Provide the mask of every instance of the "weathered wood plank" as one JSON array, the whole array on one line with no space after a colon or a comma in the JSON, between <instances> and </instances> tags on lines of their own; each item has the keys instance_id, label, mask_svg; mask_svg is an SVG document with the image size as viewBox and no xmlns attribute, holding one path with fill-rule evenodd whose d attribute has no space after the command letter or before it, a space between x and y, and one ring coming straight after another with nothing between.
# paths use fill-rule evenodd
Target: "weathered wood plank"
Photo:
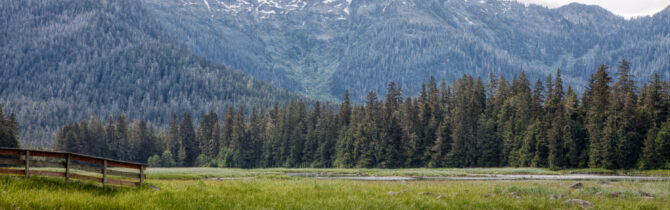
<instances>
[{"instance_id":1,"label":"weathered wood plank","mask_svg":"<svg viewBox=\"0 0 670 210\"><path fill-rule=\"evenodd\" d=\"M30 163L31 167L43 167L60 168L64 168L65 166L66 165L62 162L58 161L59 162L53 161L34 160L31 160Z\"/></svg>"},{"instance_id":2,"label":"weathered wood plank","mask_svg":"<svg viewBox=\"0 0 670 210\"><path fill-rule=\"evenodd\" d=\"M4 158L0 158L0 165L23 165L26 163L23 160L17 159Z\"/></svg>"},{"instance_id":3,"label":"weathered wood plank","mask_svg":"<svg viewBox=\"0 0 670 210\"><path fill-rule=\"evenodd\" d=\"M24 152L20 150L6 150L2 149L1 151L0 149L0 155L10 155L23 156L24 154Z\"/></svg>"},{"instance_id":4,"label":"weathered wood plank","mask_svg":"<svg viewBox=\"0 0 670 210\"><path fill-rule=\"evenodd\" d=\"M97 159L83 156L74 154L71 155L71 160L79 161L84 162L97 164L101 165L103 164L103 160L101 159Z\"/></svg>"},{"instance_id":5,"label":"weathered wood plank","mask_svg":"<svg viewBox=\"0 0 670 210\"><path fill-rule=\"evenodd\" d=\"M63 172L59 172L45 171L31 170L30 173L32 175L52 176L57 177L64 177L65 175L65 173Z\"/></svg>"},{"instance_id":6,"label":"weathered wood plank","mask_svg":"<svg viewBox=\"0 0 670 210\"><path fill-rule=\"evenodd\" d=\"M107 184L117 185L132 186L138 186L138 183L129 181L122 180L108 179L107 182Z\"/></svg>"},{"instance_id":7,"label":"weathered wood plank","mask_svg":"<svg viewBox=\"0 0 670 210\"><path fill-rule=\"evenodd\" d=\"M111 160L109 161L108 162L108 166L113 167L120 167L134 169L141 169L141 165L128 163L120 162Z\"/></svg>"},{"instance_id":8,"label":"weathered wood plank","mask_svg":"<svg viewBox=\"0 0 670 210\"><path fill-rule=\"evenodd\" d=\"M140 174L131 172L127 172L121 171L112 170L108 169L107 172L108 175L117 176L119 176L131 178L140 178Z\"/></svg>"},{"instance_id":9,"label":"weathered wood plank","mask_svg":"<svg viewBox=\"0 0 670 210\"><path fill-rule=\"evenodd\" d=\"M25 171L24 170L14 169L10 169L0 168L0 173L7 174L14 174L21 175L25 174Z\"/></svg>"},{"instance_id":10,"label":"weathered wood plank","mask_svg":"<svg viewBox=\"0 0 670 210\"><path fill-rule=\"evenodd\" d=\"M74 173L70 173L70 177L74 179L89 180L89 181L102 182L102 178L90 176L82 175Z\"/></svg>"},{"instance_id":11,"label":"weathered wood plank","mask_svg":"<svg viewBox=\"0 0 670 210\"><path fill-rule=\"evenodd\" d=\"M31 156L39 157L43 157L56 158L62 159L66 158L66 154L62 153L53 152L37 151L32 151L31 154Z\"/></svg>"},{"instance_id":12,"label":"weathered wood plank","mask_svg":"<svg viewBox=\"0 0 670 210\"><path fill-rule=\"evenodd\" d=\"M72 164L71 162L70 168L73 169L85 171L96 173L102 173L102 169L100 168L88 166L76 164Z\"/></svg>"}]
</instances>

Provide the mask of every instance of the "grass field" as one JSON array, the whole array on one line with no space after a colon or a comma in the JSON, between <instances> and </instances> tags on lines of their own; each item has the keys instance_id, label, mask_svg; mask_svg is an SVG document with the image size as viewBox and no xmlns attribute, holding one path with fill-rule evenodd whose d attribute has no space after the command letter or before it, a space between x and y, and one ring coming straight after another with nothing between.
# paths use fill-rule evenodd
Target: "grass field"
<instances>
[{"instance_id":1,"label":"grass field","mask_svg":"<svg viewBox=\"0 0 670 210\"><path fill-rule=\"evenodd\" d=\"M411 169L389 170L331 169L256 169L252 170L232 169L182 168L178 169L148 169L148 184L156 186L160 190L155 190L147 185L140 188L103 188L89 183L67 183L59 179L33 177L26 179L19 176L0 176L0 209L212 209L489 209L566 209L583 207L575 204L567 204L566 200L573 198L590 201L595 209L670 209L670 182L636 182L632 181L603 183L585 180L583 189L569 189L575 181L375 181L319 180L307 177L292 177L285 174L303 172L372 175L399 175L434 176L487 173L512 174L525 173L544 174L545 169ZM228 177L232 178L216 181L202 177ZM554 194L559 199L549 199ZM545 170L551 173L564 173Z\"/></svg>"}]
</instances>

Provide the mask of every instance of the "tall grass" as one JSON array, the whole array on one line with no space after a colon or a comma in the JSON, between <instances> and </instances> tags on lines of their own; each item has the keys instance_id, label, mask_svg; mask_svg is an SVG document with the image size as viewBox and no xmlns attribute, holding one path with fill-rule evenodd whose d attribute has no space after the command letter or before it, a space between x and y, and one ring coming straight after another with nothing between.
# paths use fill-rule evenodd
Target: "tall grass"
<instances>
[{"instance_id":1,"label":"tall grass","mask_svg":"<svg viewBox=\"0 0 670 210\"><path fill-rule=\"evenodd\" d=\"M80 183L67 183L59 179L53 179L32 177L27 179L0 175L0 209L194 209L555 209L578 208L564 203L567 198L577 198L592 202L596 209L670 209L670 182L614 182L606 184L600 184L596 182L584 182L586 188L572 191L569 187L572 182L560 181L411 181L378 182L337 180L319 180L293 177L289 178L257 177L250 179L241 179L217 181L205 180L149 180L149 184L156 186L161 190L157 191L148 187L134 188L102 188L92 184ZM548 199L553 194L565 194L566 198L555 200ZM643 197L640 191L651 193L655 198L647 200ZM608 194L615 191L624 192L618 197L612 197Z\"/></svg>"}]
</instances>

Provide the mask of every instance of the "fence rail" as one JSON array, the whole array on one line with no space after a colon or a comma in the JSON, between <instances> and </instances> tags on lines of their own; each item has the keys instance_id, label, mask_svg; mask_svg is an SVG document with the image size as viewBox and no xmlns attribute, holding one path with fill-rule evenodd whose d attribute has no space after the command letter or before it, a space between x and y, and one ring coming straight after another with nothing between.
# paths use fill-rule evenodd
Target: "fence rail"
<instances>
[{"instance_id":1,"label":"fence rail","mask_svg":"<svg viewBox=\"0 0 670 210\"><path fill-rule=\"evenodd\" d=\"M140 186L146 178L145 172L146 166L145 164L129 162L67 152L56 152L35 150L8 148L0 148L0 174L12 174L29 176L33 175L63 177L67 180L76 179L99 182L105 185L109 185ZM75 173L71 170L78 170L97 174L101 174L101 177ZM39 168L62 168L66 170L62 172L44 170L39 170ZM137 173L133 172L113 170L117 168L137 169ZM107 176L113 176L122 178L124 179L111 179ZM127 178L140 180L136 182L127 180ZM24 169L17 169L18 166L23 166Z\"/></svg>"}]
</instances>

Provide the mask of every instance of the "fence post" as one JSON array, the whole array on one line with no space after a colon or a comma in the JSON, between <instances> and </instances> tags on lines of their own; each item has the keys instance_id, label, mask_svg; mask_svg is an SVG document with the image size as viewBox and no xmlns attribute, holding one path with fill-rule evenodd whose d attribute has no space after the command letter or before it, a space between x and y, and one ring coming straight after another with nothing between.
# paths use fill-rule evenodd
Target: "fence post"
<instances>
[{"instance_id":1,"label":"fence post","mask_svg":"<svg viewBox=\"0 0 670 210\"><path fill-rule=\"evenodd\" d=\"M144 173L145 167L144 165L140 165L140 178L139 185L141 186L143 184L144 178Z\"/></svg>"},{"instance_id":2,"label":"fence post","mask_svg":"<svg viewBox=\"0 0 670 210\"><path fill-rule=\"evenodd\" d=\"M27 177L29 176L30 160L30 151L28 150L26 150L25 159L25 176Z\"/></svg>"},{"instance_id":3,"label":"fence post","mask_svg":"<svg viewBox=\"0 0 670 210\"><path fill-rule=\"evenodd\" d=\"M69 175L70 169L70 161L71 163L70 153L67 153L66 158L66 162L65 175L66 181L69 181L70 173Z\"/></svg>"},{"instance_id":4,"label":"fence post","mask_svg":"<svg viewBox=\"0 0 670 210\"><path fill-rule=\"evenodd\" d=\"M105 186L107 182L107 161L105 158L103 161L103 186Z\"/></svg>"}]
</instances>

